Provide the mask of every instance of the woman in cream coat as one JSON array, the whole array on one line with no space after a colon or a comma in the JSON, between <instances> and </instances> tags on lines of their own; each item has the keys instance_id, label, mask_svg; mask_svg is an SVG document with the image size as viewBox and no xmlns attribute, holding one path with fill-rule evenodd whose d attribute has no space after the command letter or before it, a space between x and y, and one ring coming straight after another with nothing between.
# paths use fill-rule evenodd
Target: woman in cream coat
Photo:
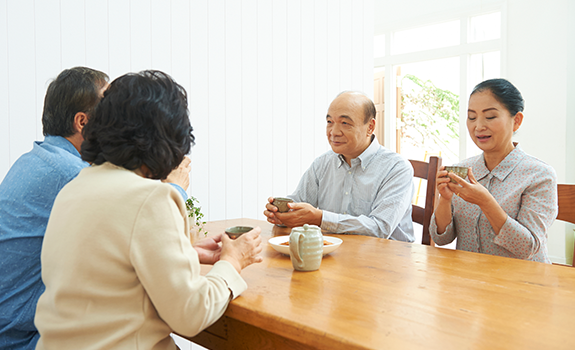
<instances>
[{"instance_id":1,"label":"woman in cream coat","mask_svg":"<svg viewBox=\"0 0 575 350\"><path fill-rule=\"evenodd\" d=\"M185 336L194 336L214 322L222 315L230 301L246 289L247 285L238 273L245 267L260 260L261 240L259 227L233 241L225 235L191 244L185 204L180 194L170 185L154 180L164 179L182 162L194 139L189 121L185 90L167 75L156 70L121 76L111 84L84 130L81 158L93 164L62 189L55 202L44 239L42 254L42 278L47 288L38 301L35 323L40 333L37 349L176 349L169 333L176 332ZM207 276L200 276L200 263L214 263Z\"/></svg>"}]
</instances>

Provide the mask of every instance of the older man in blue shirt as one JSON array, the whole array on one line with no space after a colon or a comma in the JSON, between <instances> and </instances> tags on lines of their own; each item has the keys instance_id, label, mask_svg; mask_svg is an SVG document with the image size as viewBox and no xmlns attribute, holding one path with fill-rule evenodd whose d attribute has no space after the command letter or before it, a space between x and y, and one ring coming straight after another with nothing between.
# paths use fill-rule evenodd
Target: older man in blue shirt
<instances>
[{"instance_id":1,"label":"older man in blue shirt","mask_svg":"<svg viewBox=\"0 0 575 350\"><path fill-rule=\"evenodd\" d=\"M89 164L82 160L79 153L83 139L82 130L108 85L108 76L104 73L85 67L76 67L62 71L55 80L50 83L45 97L42 121L45 138L43 142L34 142L32 150L19 158L13 165L0 185L0 349L35 349L39 335L34 325L34 317L38 298L44 291L41 275L40 255L44 235L54 200L61 189ZM189 181L189 158L179 171L174 171L168 181L178 183L185 187ZM173 184L185 199L187 195L183 187Z\"/></svg>"},{"instance_id":2,"label":"older man in blue shirt","mask_svg":"<svg viewBox=\"0 0 575 350\"><path fill-rule=\"evenodd\" d=\"M45 288L41 280L40 253L44 234L53 203L61 188L76 176L88 164L81 159L79 151L83 140L81 131L108 84L108 76L104 73L84 67L76 67L62 72L49 86L45 97L42 121L45 138L44 142L34 142L33 149L19 158L13 165L0 185L0 349L34 349L39 336L33 323L37 300Z\"/></svg>"},{"instance_id":3,"label":"older man in blue shirt","mask_svg":"<svg viewBox=\"0 0 575 350\"><path fill-rule=\"evenodd\" d=\"M372 101L362 93L354 92L343 92L336 97L329 107L326 119L326 131L328 140L332 149L314 160L311 166L304 174L295 192L289 196L295 203L288 204L291 210L280 214L272 203L274 198L269 198L264 214L269 222L294 227L306 224L314 224L329 232L340 233L359 234L409 242L413 242L414 238L411 214L411 202L413 191L413 169L408 161L400 155L381 146L373 133L375 129L375 107Z\"/></svg>"}]
</instances>

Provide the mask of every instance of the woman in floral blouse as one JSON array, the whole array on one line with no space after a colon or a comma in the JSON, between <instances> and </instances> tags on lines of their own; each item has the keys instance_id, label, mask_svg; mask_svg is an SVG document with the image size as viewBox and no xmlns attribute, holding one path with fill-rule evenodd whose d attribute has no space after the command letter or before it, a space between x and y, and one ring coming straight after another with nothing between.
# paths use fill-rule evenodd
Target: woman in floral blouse
<instances>
[{"instance_id":1,"label":"woman in floral blouse","mask_svg":"<svg viewBox=\"0 0 575 350\"><path fill-rule=\"evenodd\" d=\"M551 226L557 214L557 182L554 168L527 154L512 139L513 133L518 130L523 120L524 101L518 89L505 79L491 79L478 84L470 95L467 123L469 135L484 154L464 160L458 165L470 168L467 181L452 173L448 174L444 167L438 172L437 189L440 194L439 202L431 220L430 233L436 244L445 245L457 238L457 249L507 257L550 263L547 252L547 228ZM458 183L449 183L452 178Z\"/></svg>"}]
</instances>

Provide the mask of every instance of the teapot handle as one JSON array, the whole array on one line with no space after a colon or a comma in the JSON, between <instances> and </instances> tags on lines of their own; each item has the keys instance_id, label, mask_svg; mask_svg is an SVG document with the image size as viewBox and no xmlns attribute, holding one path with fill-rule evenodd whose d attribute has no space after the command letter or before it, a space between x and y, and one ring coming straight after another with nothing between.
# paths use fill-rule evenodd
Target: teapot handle
<instances>
[{"instance_id":1,"label":"teapot handle","mask_svg":"<svg viewBox=\"0 0 575 350\"><path fill-rule=\"evenodd\" d=\"M290 246L289 244L290 250L290 254L292 258L292 263L294 259L297 263L297 267L299 268L303 268L303 260L301 257L299 248L301 243L301 240L303 237L301 232L293 231L290 235Z\"/></svg>"}]
</instances>

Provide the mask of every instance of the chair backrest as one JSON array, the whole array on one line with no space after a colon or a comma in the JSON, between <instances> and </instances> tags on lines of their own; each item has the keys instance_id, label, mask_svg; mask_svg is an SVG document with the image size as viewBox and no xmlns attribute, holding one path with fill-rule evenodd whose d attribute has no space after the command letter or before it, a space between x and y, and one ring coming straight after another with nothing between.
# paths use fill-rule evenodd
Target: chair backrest
<instances>
[{"instance_id":1,"label":"chair backrest","mask_svg":"<svg viewBox=\"0 0 575 350\"><path fill-rule=\"evenodd\" d=\"M557 220L569 222L575 224L575 184L558 184L558 213ZM574 244L574 256L572 266L575 266L575 241Z\"/></svg>"},{"instance_id":2,"label":"chair backrest","mask_svg":"<svg viewBox=\"0 0 575 350\"><path fill-rule=\"evenodd\" d=\"M425 203L424 207L413 204L412 209L412 221L420 224L423 226L422 237L422 244L429 245L431 244L431 240L429 230L430 220L434 210L438 195L436 191L436 175L438 170L441 166L441 157L433 156L429 158L429 162L425 162L416 160L409 160L414 170L414 177L427 180Z\"/></svg>"}]
</instances>

